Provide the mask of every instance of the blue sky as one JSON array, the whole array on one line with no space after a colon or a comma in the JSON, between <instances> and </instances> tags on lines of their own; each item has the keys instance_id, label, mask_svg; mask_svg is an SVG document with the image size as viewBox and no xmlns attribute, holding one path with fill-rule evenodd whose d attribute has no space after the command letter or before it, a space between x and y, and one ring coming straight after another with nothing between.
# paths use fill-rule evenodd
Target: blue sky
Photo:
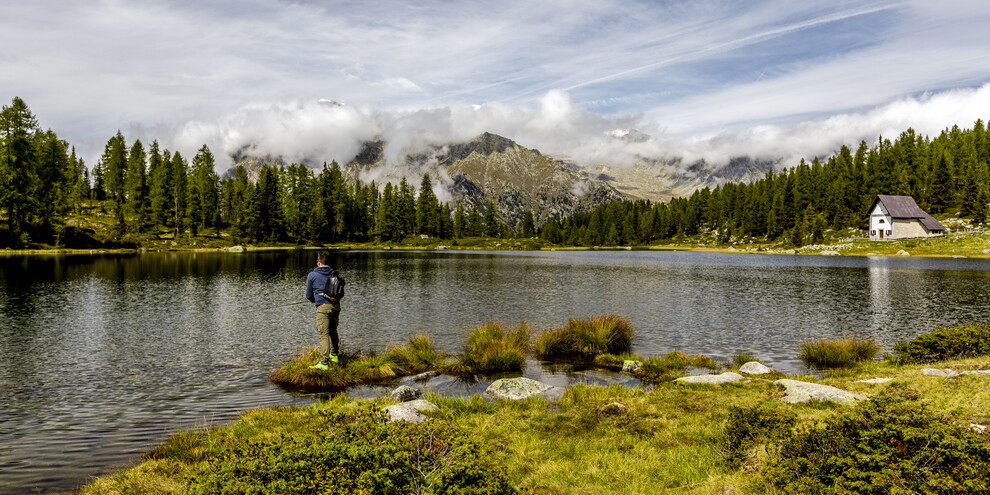
<instances>
[{"instance_id":1,"label":"blue sky","mask_svg":"<svg viewBox=\"0 0 990 495\"><path fill-rule=\"evenodd\" d=\"M298 159L347 159L360 141L380 134L409 148L433 141L464 139L484 130L503 133L525 145L586 163L642 155L703 157L716 161L737 153L787 157L828 153L840 144L897 132L910 125L925 134L990 115L990 37L990 3L975 1L640 1L372 2L244 1L197 2L39 1L5 3L0 9L0 94L6 102L15 95L26 99L44 126L53 128L92 159L118 127L129 138L157 138L172 149L193 150L205 142L222 155L245 146ZM614 128L637 128L653 139L632 145L604 137ZM322 99L344 103L344 108L318 103Z\"/></svg>"}]
</instances>

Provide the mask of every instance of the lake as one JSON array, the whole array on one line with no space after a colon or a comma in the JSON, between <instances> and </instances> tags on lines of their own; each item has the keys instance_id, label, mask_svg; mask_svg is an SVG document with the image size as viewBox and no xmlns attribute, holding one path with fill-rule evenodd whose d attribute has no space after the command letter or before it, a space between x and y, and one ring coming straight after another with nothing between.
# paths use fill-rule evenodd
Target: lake
<instances>
[{"instance_id":1,"label":"lake","mask_svg":"<svg viewBox=\"0 0 990 495\"><path fill-rule=\"evenodd\" d=\"M248 253L154 253L127 255L0 256L0 493L76 488L94 476L141 460L139 454L176 430L227 422L246 409L283 404L309 404L316 397L286 393L268 382L268 374L302 347L318 343L311 304L285 306L302 300L306 275L315 265L315 251ZM335 252L333 264L348 280L339 330L343 349L383 349L419 333L430 335L444 350L458 352L468 330L490 318L513 324L524 320L539 329L561 325L567 318L617 312L634 323L633 352L649 356L676 349L724 360L746 351L784 372L806 372L796 356L799 342L814 337L856 336L877 339L885 348L935 327L989 320L990 310L990 264L989 260L802 256L639 251L512 252L355 252ZM594 379L594 375L544 369L531 361L526 373L563 384ZM483 389L484 383L454 383L446 392L463 394ZM382 393L382 387L351 390L357 396Z\"/></svg>"}]
</instances>

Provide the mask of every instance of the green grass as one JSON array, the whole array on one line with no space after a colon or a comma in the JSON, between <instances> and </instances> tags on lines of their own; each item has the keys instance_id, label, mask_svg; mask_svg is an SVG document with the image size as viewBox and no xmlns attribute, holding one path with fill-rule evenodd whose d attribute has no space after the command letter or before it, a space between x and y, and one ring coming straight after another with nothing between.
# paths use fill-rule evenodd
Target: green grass
<instances>
[{"instance_id":1,"label":"green grass","mask_svg":"<svg viewBox=\"0 0 990 495\"><path fill-rule=\"evenodd\" d=\"M645 359L640 368L635 374L644 384L656 384L670 381L685 374L688 367L718 369L718 364L709 357L698 354L691 356L679 351L672 351L662 356L656 356Z\"/></svg>"},{"instance_id":2,"label":"green grass","mask_svg":"<svg viewBox=\"0 0 990 495\"><path fill-rule=\"evenodd\" d=\"M662 381L651 389L578 385L570 387L558 403L550 405L540 400L501 403L489 402L476 395L463 398L426 397L441 408L434 416L492 449L486 460L504 472L519 494L649 493L698 495L721 494L792 493L793 484L778 488L772 483L789 483L775 467L799 459L779 447L793 437L799 446L807 444L807 432L836 431L820 438L835 438L843 432L827 425L850 424L844 418L857 418L855 409L814 403L789 405L780 402L781 391L768 382L754 380L720 387L681 387ZM80 491L85 495L129 493L187 493L190 479L212 472L223 456L254 443L276 442L284 436L299 441L316 436L328 423L345 424L391 403L388 399L352 399L341 396L303 408L281 407L246 412L235 424L178 433L147 454L142 464L98 479ZM821 379L804 378L874 397L889 393L906 399L904 411L928 410L943 421L966 427L969 423L990 424L990 390L986 376L968 375L949 380L922 376L921 365L900 365L889 362L864 362L859 367L838 369ZM671 352L665 357L648 359L643 364L663 361L667 369L700 364L702 359ZM956 370L990 368L990 356L943 362L942 366ZM603 407L616 401L627 408L624 414L603 414ZM895 378L888 384L863 384L855 381L879 376ZM981 466L961 465L961 472ZM776 478L764 478L770 472L779 474ZM908 451L904 458L920 453Z\"/></svg>"},{"instance_id":3,"label":"green grass","mask_svg":"<svg viewBox=\"0 0 990 495\"><path fill-rule=\"evenodd\" d=\"M407 345L389 348L385 354L379 355L375 354L341 353L339 363L332 363L327 370L314 369L310 367L320 361L320 354L317 348L311 347L305 349L273 373L269 378L273 383L289 390L306 391L341 391L352 385L378 383L402 376L411 375L439 367L446 356L436 350L433 343L428 337L420 335L410 338Z\"/></svg>"},{"instance_id":4,"label":"green grass","mask_svg":"<svg viewBox=\"0 0 990 495\"><path fill-rule=\"evenodd\" d=\"M762 363L759 359L754 356L750 354L745 352L740 353L736 354L732 357L732 362L736 367L740 367L749 362L753 362L754 361Z\"/></svg>"},{"instance_id":5,"label":"green grass","mask_svg":"<svg viewBox=\"0 0 990 495\"><path fill-rule=\"evenodd\" d=\"M606 314L583 319L570 319L561 327L542 333L534 342L534 349L537 356L546 359L573 357L593 358L598 355L629 353L633 334L633 326L627 319L615 314Z\"/></svg>"},{"instance_id":6,"label":"green grass","mask_svg":"<svg viewBox=\"0 0 990 495\"><path fill-rule=\"evenodd\" d=\"M513 329L508 328L500 322L494 321L489 321L471 330L466 341L465 354L461 357L460 362L448 367L449 371L462 374L473 373L485 374L510 371L521 371L529 349L529 342L531 331L530 327L524 322Z\"/></svg>"},{"instance_id":7,"label":"green grass","mask_svg":"<svg viewBox=\"0 0 990 495\"><path fill-rule=\"evenodd\" d=\"M822 368L835 368L852 367L866 361L872 361L880 349L877 343L868 339L860 339L853 337L848 337L837 339L816 339L803 342L800 347L799 357L806 365Z\"/></svg>"}]
</instances>

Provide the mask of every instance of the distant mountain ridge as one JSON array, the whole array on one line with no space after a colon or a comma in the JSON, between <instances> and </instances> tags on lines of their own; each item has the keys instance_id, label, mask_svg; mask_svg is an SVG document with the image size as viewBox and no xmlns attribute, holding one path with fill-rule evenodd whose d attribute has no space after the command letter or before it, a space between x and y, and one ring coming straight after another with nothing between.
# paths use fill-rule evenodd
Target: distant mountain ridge
<instances>
[{"instance_id":1,"label":"distant mountain ridge","mask_svg":"<svg viewBox=\"0 0 990 495\"><path fill-rule=\"evenodd\" d=\"M356 156L341 168L348 182L397 182L404 177L416 187L423 173L430 173L435 185L445 187L452 204L459 202L483 211L489 201L495 204L499 216L510 225L516 225L528 210L532 211L538 225L552 218L560 219L577 212L590 210L599 205L622 199L664 200L677 196L686 196L703 187L712 187L728 182L748 182L763 177L775 162L738 157L721 166L712 166L702 160L686 167L677 160L638 159L633 166L602 165L582 168L570 162L543 155L540 151L521 146L509 138L486 132L465 142L436 145L401 155L396 164L385 159L387 143L381 140L366 142ZM253 181L264 164L286 165L280 157L253 157L239 153L227 175L240 165L244 166Z\"/></svg>"}]
</instances>

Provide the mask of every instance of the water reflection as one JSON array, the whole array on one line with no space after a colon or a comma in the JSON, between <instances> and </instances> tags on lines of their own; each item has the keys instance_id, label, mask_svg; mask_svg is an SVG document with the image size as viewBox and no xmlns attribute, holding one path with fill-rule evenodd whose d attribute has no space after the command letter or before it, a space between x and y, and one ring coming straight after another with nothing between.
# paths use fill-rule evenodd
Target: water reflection
<instances>
[{"instance_id":1,"label":"water reflection","mask_svg":"<svg viewBox=\"0 0 990 495\"><path fill-rule=\"evenodd\" d=\"M270 385L266 376L300 347L316 344L311 306L279 306L301 300L305 275L314 267L314 251L282 253L155 253L119 256L0 257L0 477L0 492L56 487L71 488L94 475L133 460L152 443L177 429L225 421L247 408L313 401L315 397L290 395ZM635 326L634 351L648 356L677 349L722 359L744 350L787 372L803 371L794 351L803 339L851 334L879 339L885 347L940 325L986 320L990 305L990 262L979 260L820 257L638 252L564 252L560 253L394 252L337 252L332 262L349 280L339 329L344 349L381 349L423 332L448 351L458 351L468 330L489 318L512 324L525 320L537 328L551 328L570 318L615 312L630 318ZM524 374L553 384L602 383L626 378L593 370L544 367L530 361ZM427 385L440 393L463 394L483 390L489 380L467 381L440 377ZM378 395L384 387L362 387L347 391L351 395Z\"/></svg>"}]
</instances>

